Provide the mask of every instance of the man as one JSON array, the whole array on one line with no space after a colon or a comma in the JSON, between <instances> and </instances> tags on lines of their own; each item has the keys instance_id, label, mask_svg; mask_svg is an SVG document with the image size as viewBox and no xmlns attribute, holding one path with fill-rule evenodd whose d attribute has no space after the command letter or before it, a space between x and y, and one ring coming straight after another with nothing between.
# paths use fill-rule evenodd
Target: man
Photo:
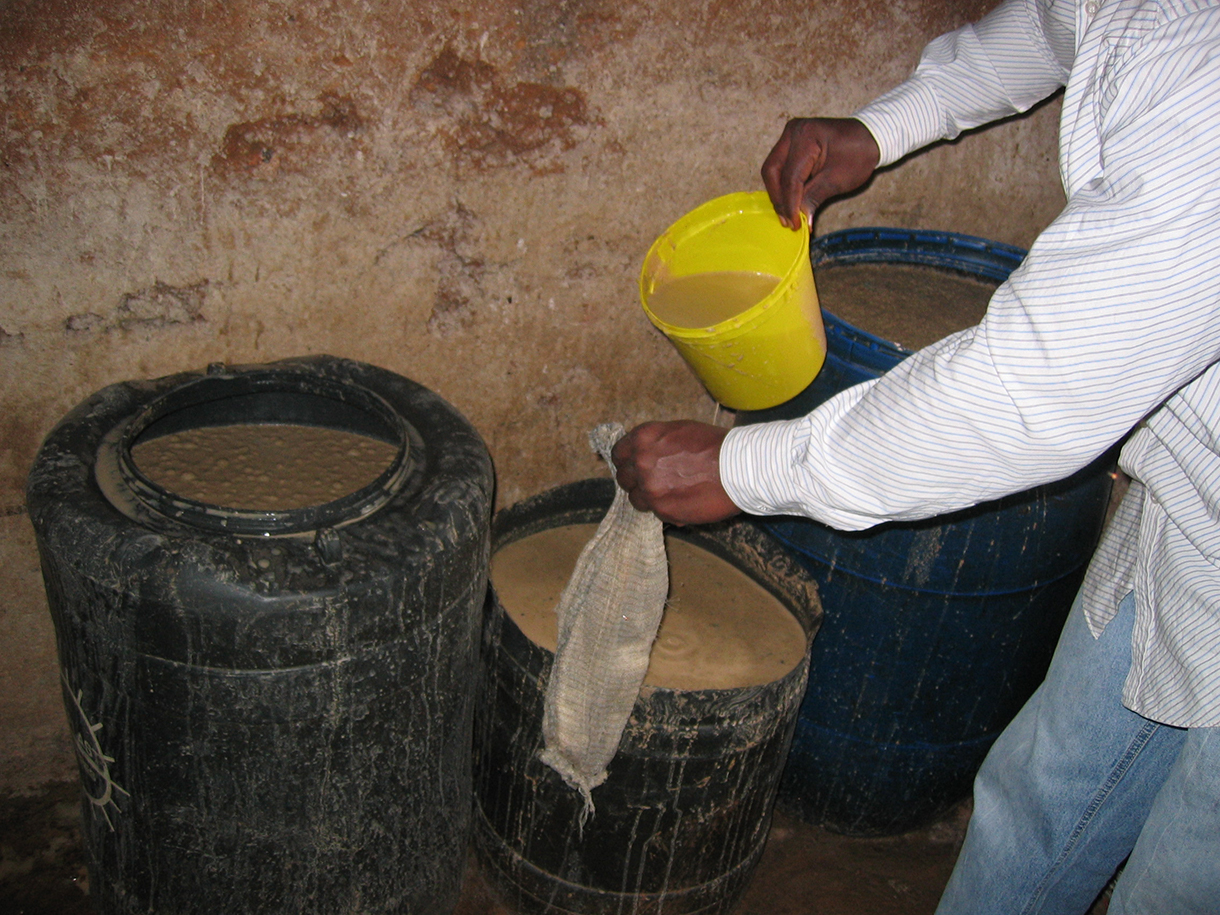
<instances>
[{"instance_id":1,"label":"man","mask_svg":"<svg viewBox=\"0 0 1220 915\"><path fill-rule=\"evenodd\" d=\"M802 514L844 530L933 516L1067 476L1128 435L1119 464L1134 480L1100 546L1064 630L1046 681L993 747L976 780L974 810L962 851L939 909L940 913L1084 913L1124 861L1109 913L1220 913L1220 3L1171 0L1008 0L978 23L932 41L912 78L849 118L790 121L763 166L763 178L780 220L795 230L827 198L859 188L874 171L929 143L1018 112L1065 86L1060 131L1060 168L1067 204L994 296L983 322L912 355L879 380L849 388L802 419L725 430L693 422L644 424L625 437L614 450L619 480L636 506L679 524L709 522L741 512Z\"/></svg>"}]
</instances>

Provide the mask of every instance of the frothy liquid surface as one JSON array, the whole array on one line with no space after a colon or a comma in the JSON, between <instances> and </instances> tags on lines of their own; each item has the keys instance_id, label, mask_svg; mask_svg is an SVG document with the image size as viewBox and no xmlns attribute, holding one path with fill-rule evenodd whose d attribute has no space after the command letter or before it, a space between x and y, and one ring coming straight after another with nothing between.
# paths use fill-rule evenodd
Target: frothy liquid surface
<instances>
[{"instance_id":1,"label":"frothy liquid surface","mask_svg":"<svg viewBox=\"0 0 1220 915\"><path fill-rule=\"evenodd\" d=\"M131 455L143 475L171 492L206 503L230 508L267 511L296 509L332 501L370 484L389 466L397 453L398 447L363 435L320 427L290 424L236 424L184 430L134 445Z\"/></svg>"},{"instance_id":2,"label":"frothy liquid surface","mask_svg":"<svg viewBox=\"0 0 1220 915\"><path fill-rule=\"evenodd\" d=\"M648 305L653 314L662 321L675 327L692 328L710 327L735 316L759 303L776 288L781 279L773 275L742 271L721 271L692 274L671 278L657 285L648 298Z\"/></svg>"},{"instance_id":3,"label":"frothy liquid surface","mask_svg":"<svg viewBox=\"0 0 1220 915\"><path fill-rule=\"evenodd\" d=\"M675 537L666 537L670 577L669 597L644 684L682 690L739 688L772 682L790 672L805 655L806 636L799 622L776 598L734 566L702 549ZM580 551L597 530L593 523L553 528L505 545L492 556L491 578L501 604L523 633L537 644L553 652L557 646L556 604L572 573Z\"/></svg>"}]
</instances>

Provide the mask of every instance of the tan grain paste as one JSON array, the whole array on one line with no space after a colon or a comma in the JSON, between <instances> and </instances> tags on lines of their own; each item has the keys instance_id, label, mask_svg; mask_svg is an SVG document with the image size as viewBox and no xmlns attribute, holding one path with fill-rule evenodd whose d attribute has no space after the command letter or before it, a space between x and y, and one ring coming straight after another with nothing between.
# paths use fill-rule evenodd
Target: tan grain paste
<instances>
[{"instance_id":1,"label":"tan grain paste","mask_svg":"<svg viewBox=\"0 0 1220 915\"><path fill-rule=\"evenodd\" d=\"M329 428L291 424L236 424L189 429L135 444L131 454L139 470L152 481L173 493L206 503L229 508L264 511L296 509L332 501L370 484L391 464L398 447L367 436Z\"/></svg>"},{"instance_id":2,"label":"tan grain paste","mask_svg":"<svg viewBox=\"0 0 1220 915\"><path fill-rule=\"evenodd\" d=\"M815 281L820 303L825 310L856 328L914 351L981 322L995 288L995 283L928 266L892 264L829 265L815 270Z\"/></svg>"},{"instance_id":3,"label":"tan grain paste","mask_svg":"<svg viewBox=\"0 0 1220 915\"><path fill-rule=\"evenodd\" d=\"M790 672L804 656L807 638L799 622L776 598L738 569L709 552L680 539L666 537L670 576L670 594L644 683L648 685L682 690L738 688L772 682ZM559 526L500 547L492 558L491 577L497 596L508 614L531 641L553 652L557 645L557 619L554 610L582 549L596 530L596 524Z\"/></svg>"}]
</instances>

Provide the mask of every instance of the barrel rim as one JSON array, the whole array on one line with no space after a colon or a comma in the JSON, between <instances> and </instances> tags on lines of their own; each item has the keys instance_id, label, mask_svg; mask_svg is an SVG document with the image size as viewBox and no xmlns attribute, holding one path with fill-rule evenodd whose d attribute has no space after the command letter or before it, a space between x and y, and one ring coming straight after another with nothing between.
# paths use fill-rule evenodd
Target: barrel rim
<instances>
[{"instance_id":1,"label":"barrel rim","mask_svg":"<svg viewBox=\"0 0 1220 915\"><path fill-rule=\"evenodd\" d=\"M210 368L207 373L190 379L163 392L116 425L104 437L97 454L97 482L121 511L130 501L121 497L128 494L155 516L212 532L252 536L299 534L331 528L369 516L389 502L419 468L417 454L423 446L418 432L382 397L352 379L339 380L273 366L257 366L246 368ZM273 393L298 394L333 400L378 420L395 440L397 452L387 467L370 483L333 501L283 510L259 510L217 505L174 493L142 473L130 451L140 437L153 426L168 417L232 397ZM128 491L119 495L110 490L116 485Z\"/></svg>"},{"instance_id":2,"label":"barrel rim","mask_svg":"<svg viewBox=\"0 0 1220 915\"><path fill-rule=\"evenodd\" d=\"M641 705L656 706L653 711L682 704L679 697L696 697L732 693L742 698L739 708L747 707L749 697L785 693L798 683L802 692L807 675L809 651L824 616L815 581L774 537L748 519L734 519L716 524L688 527L664 524L664 533L700 547L728 562L779 600L800 624L806 635L805 657L783 676L764 684L736 688L689 690L650 685L642 686L633 719L641 712ZM568 524L600 522L613 499L616 483L608 478L592 478L561 485L500 510L492 520L491 557L503 546L539 532ZM519 647L526 645L533 660L548 669L555 654L529 639L503 607L489 573L489 596L493 605L492 612L500 611ZM773 546L775 554L757 568L744 564L744 556L727 545L732 539ZM540 515L531 523L522 523L532 514Z\"/></svg>"},{"instance_id":3,"label":"barrel rim","mask_svg":"<svg viewBox=\"0 0 1220 915\"><path fill-rule=\"evenodd\" d=\"M1028 252L1020 247L972 235L936 230L919 230L884 227L861 227L832 232L813 238L810 243L810 258L813 269L866 263L933 267L977 279L1003 283L1023 261ZM912 354L911 350L856 327L823 308L823 319L827 336L841 340L852 350L852 358L875 371L884 372Z\"/></svg>"}]
</instances>

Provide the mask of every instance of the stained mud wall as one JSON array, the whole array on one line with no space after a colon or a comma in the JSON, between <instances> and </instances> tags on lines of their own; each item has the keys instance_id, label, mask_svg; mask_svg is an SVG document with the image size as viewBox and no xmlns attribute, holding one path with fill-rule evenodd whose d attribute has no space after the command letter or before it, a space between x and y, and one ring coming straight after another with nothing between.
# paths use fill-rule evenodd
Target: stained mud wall
<instances>
[{"instance_id":1,"label":"stained mud wall","mask_svg":"<svg viewBox=\"0 0 1220 915\"><path fill-rule=\"evenodd\" d=\"M324 352L374 363L420 381L453 402L484 435L496 463L499 505L601 470L584 437L597 421L714 416L715 406L637 307L635 277L649 242L681 213L718 193L759 188L758 166L788 116L847 113L905 76L928 38L983 13L991 0L828 0L815 4L778 0L635 2L631 0L342 0L195 2L8 0L0 14L0 632L0 718L7 736L0 760L0 789L22 790L72 772L53 644L24 499L25 476L41 439L69 408L105 384L222 362L247 363ZM1029 115L931 150L880 176L863 192L824 209L817 231L867 224L949 229L1027 245L1063 204L1055 170L1055 101Z\"/></svg>"}]
</instances>

